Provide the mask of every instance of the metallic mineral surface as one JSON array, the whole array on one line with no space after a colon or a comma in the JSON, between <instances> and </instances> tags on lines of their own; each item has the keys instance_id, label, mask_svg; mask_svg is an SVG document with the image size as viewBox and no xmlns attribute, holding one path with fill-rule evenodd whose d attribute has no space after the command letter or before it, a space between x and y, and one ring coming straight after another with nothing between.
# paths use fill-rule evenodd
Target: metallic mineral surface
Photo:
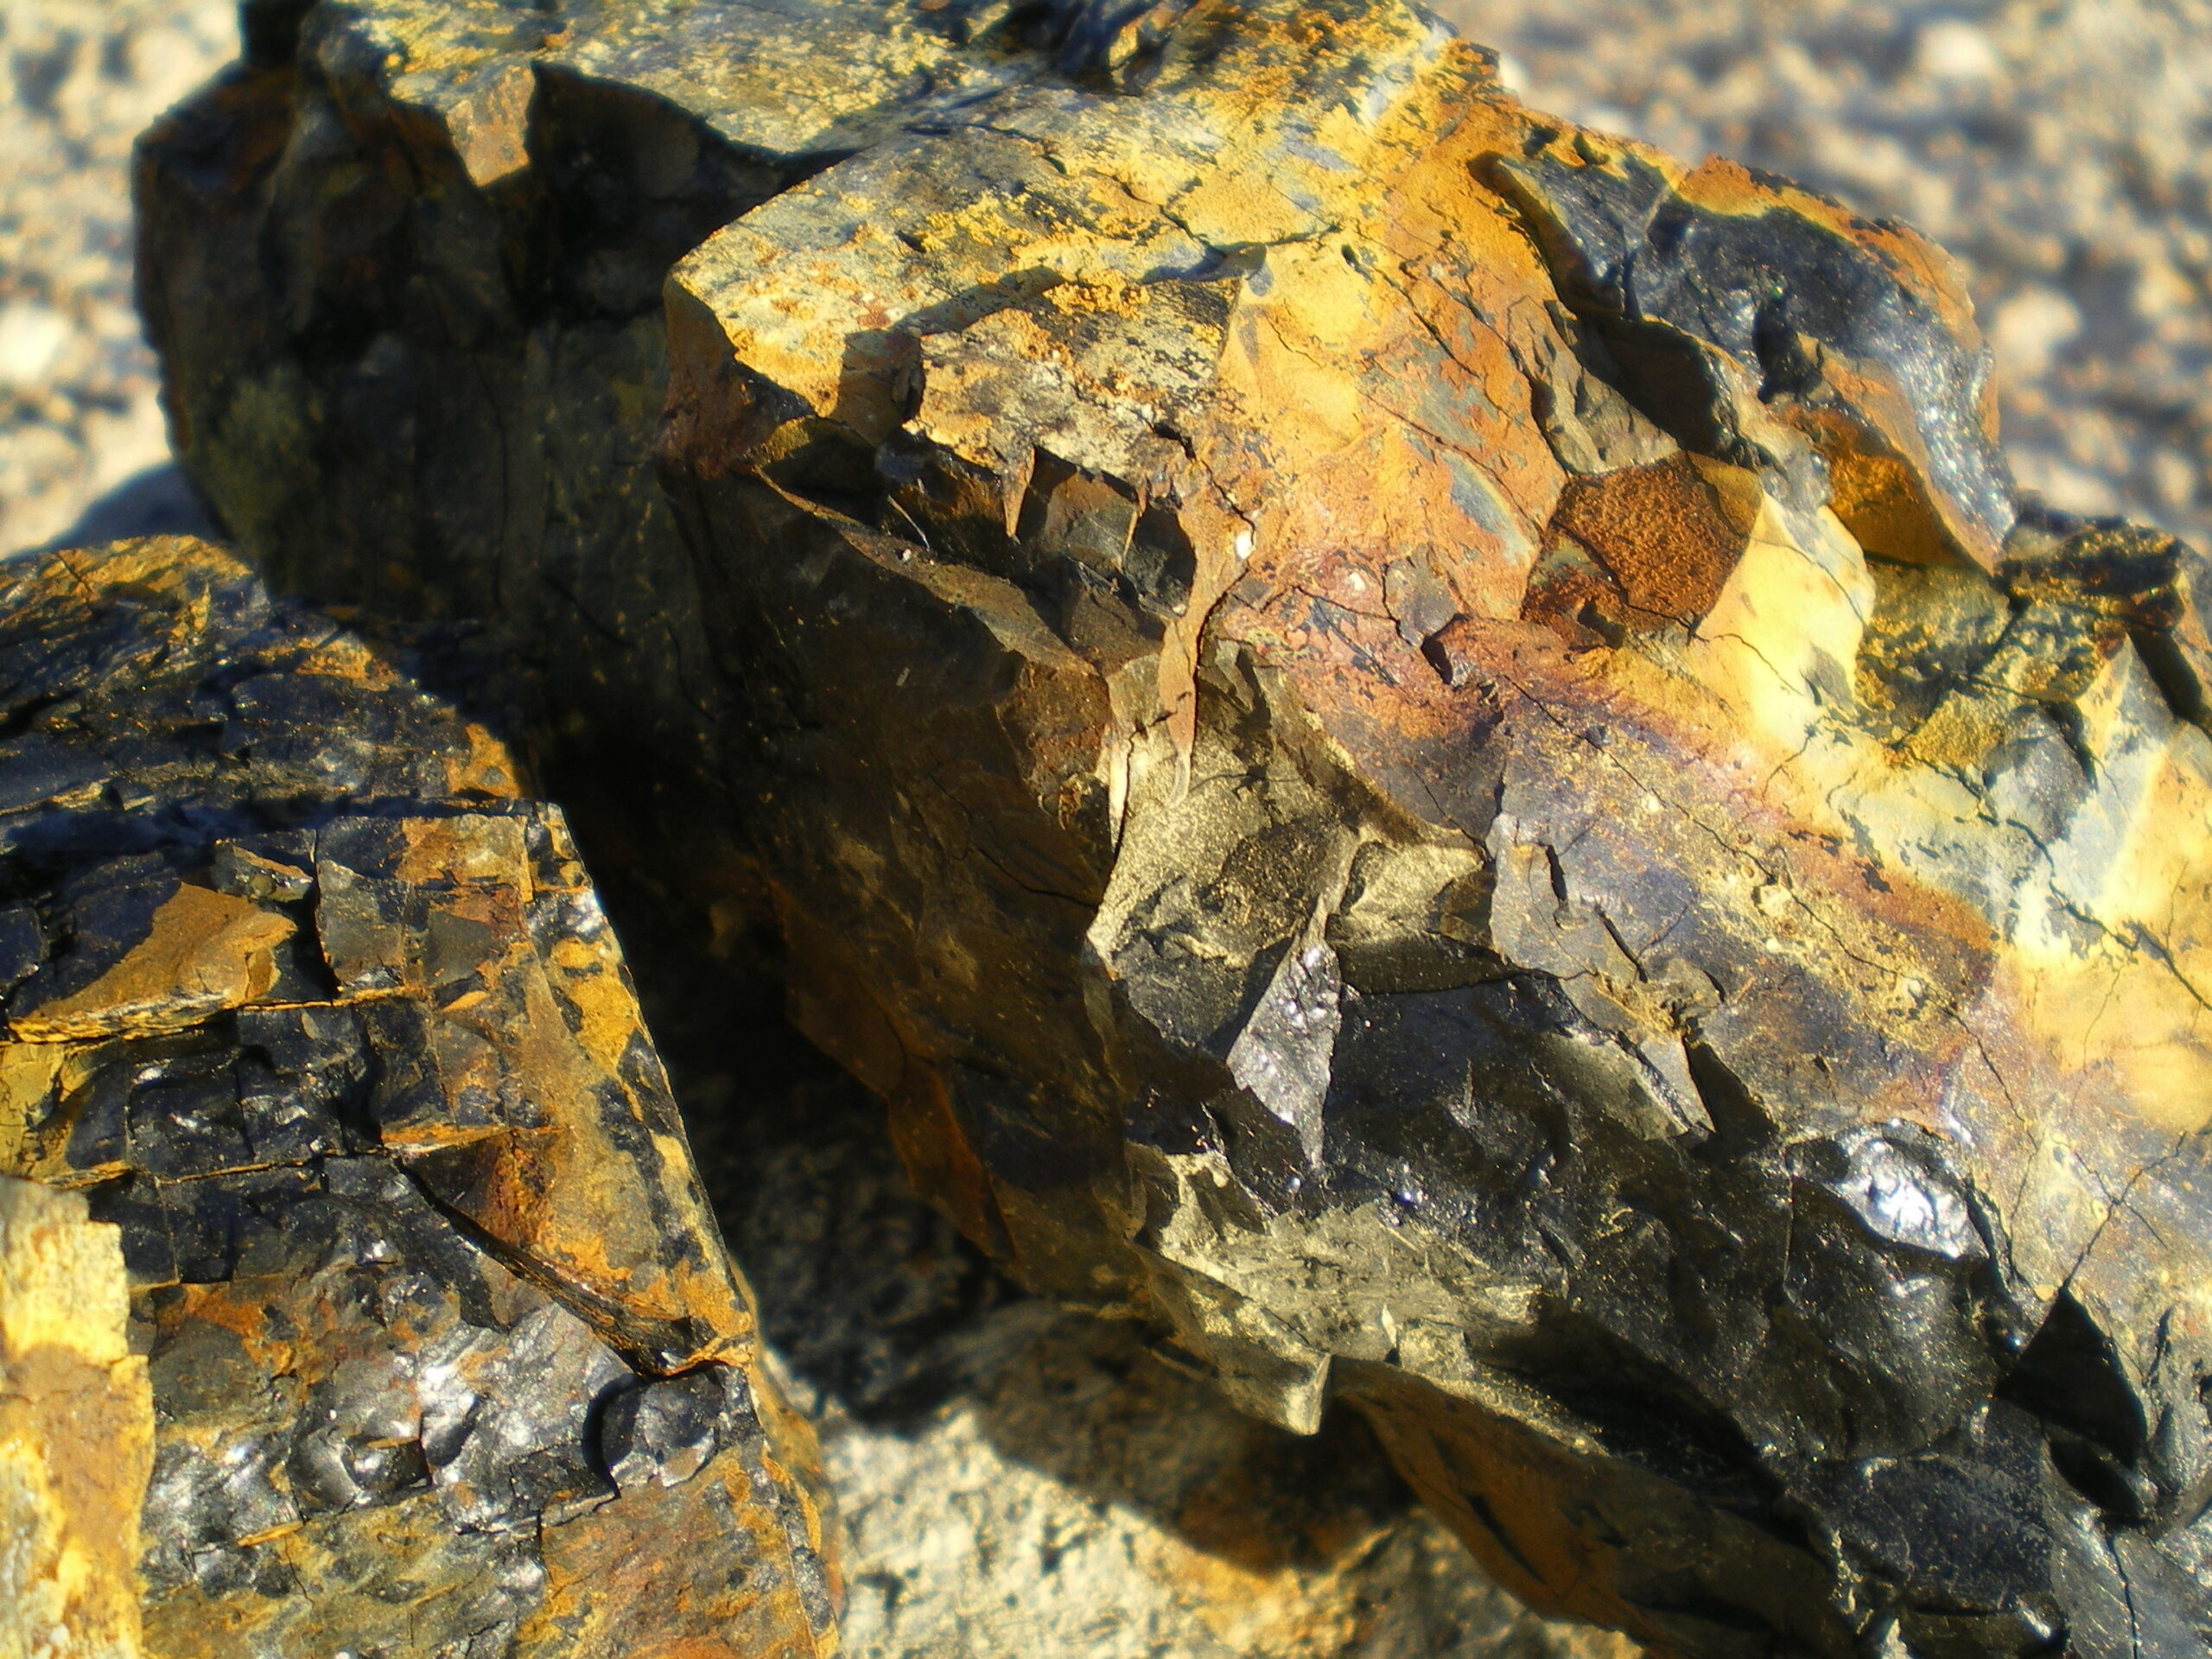
<instances>
[{"instance_id":1,"label":"metallic mineral surface","mask_svg":"<svg viewBox=\"0 0 2212 1659\"><path fill-rule=\"evenodd\" d=\"M407 677L404 654L269 595L235 558L182 537L24 557L0 575L0 695L4 696L0 903L0 1166L119 1229L133 1353L83 1352L151 1382L150 1481L120 1415L111 1435L79 1421L74 1478L96 1499L111 1467L142 1536L145 1651L168 1656L798 1656L835 1651L806 1428L762 1379L749 1295L724 1251L618 950L556 809L520 797L515 763L486 732ZM1 1285L0 1376L55 1363L35 1308L19 1333L12 1254ZM6 1186L0 1229L14 1253L24 1187ZM0 1457L20 1408L13 1384L0 1396ZM10 1509L3 1560L28 1536Z\"/></svg>"},{"instance_id":2,"label":"metallic mineral surface","mask_svg":"<svg viewBox=\"0 0 2212 1659\"><path fill-rule=\"evenodd\" d=\"M1202 1374L1133 1321L1103 1321L1022 1294L939 1214L914 1196L884 1130L883 1104L790 1027L771 983L748 988L712 970L711 918L639 900L633 868L595 861L602 898L618 926L710 1198L757 1295L763 1337L819 1435L848 1593L839 1623L843 1652L872 1659L1637 1659L1626 1638L1532 1614L1489 1578L1393 1472L1355 1412L1333 1409L1317 1434L1294 1434L1236 1411ZM757 957L725 951L728 967L757 973Z\"/></svg>"},{"instance_id":3,"label":"metallic mineral surface","mask_svg":"<svg viewBox=\"0 0 2212 1659\"><path fill-rule=\"evenodd\" d=\"M1477 52L1395 0L1206 0L1096 47L1106 9L636 3L546 7L372 0L263 10L253 60L175 116L141 153L144 290L183 458L226 524L288 583L419 614L483 614L521 669L558 785L619 748L632 824L706 906L772 904L801 1026L888 1100L907 1167L963 1228L1040 1291L1154 1323L1254 1414L1310 1430L1332 1397L1359 1405L1403 1473L1509 1586L1680 1655L2197 1655L2212 1638L2212 1217L2206 1160L2212 798L2199 556L2150 531L2058 519L2014 492L1997 445L1985 350L1945 256L1909 230L1724 162L1696 167L1523 109Z\"/></svg>"}]
</instances>

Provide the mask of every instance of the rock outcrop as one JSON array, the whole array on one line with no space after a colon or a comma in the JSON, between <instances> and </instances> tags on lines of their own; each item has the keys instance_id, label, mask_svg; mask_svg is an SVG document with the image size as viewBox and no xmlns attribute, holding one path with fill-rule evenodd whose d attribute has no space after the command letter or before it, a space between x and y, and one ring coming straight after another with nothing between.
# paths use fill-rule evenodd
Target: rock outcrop
<instances>
[{"instance_id":1,"label":"rock outcrop","mask_svg":"<svg viewBox=\"0 0 2212 1659\"><path fill-rule=\"evenodd\" d=\"M963 1227L1039 1290L1158 1323L1255 1414L1310 1428L1332 1395L1364 1408L1399 1467L1507 1585L1682 1655L2194 1655L2212 1637L2205 1021L2212 780L2198 556L2149 531L2060 521L2016 498L1996 443L1984 349L1944 256L1910 232L1722 162L1694 168L1522 109L1475 52L1396 3L1197 3L1165 35L1066 56L1085 19L874 0L775 13L729 3L507 9L379 0L265 13L254 62L174 117L142 155L145 295L184 459L229 526L289 583L427 614L485 614L522 670L555 779L593 776L594 740L661 787L631 814L706 904L773 903L801 1025L889 1101L909 1169Z\"/></svg>"},{"instance_id":2,"label":"rock outcrop","mask_svg":"<svg viewBox=\"0 0 2212 1659\"><path fill-rule=\"evenodd\" d=\"M145 1649L156 1655L817 1655L836 1649L811 1478L813 1440L760 1372L750 1297L724 1251L614 941L556 809L521 797L515 763L486 730L409 679L404 644L377 645L308 609L273 601L232 556L175 537L26 557L0 582L0 680L5 694L0 925L0 1171L64 1190L49 1199L118 1228L136 1360L121 1350L122 1280L85 1287L86 1360L152 1394L151 1448L80 1415L71 1468L92 1497L128 1487L131 1514L103 1538L121 1549L142 1526ZM53 1363L37 1316L16 1327L18 1187L8 1188L7 1368Z\"/></svg>"}]
</instances>

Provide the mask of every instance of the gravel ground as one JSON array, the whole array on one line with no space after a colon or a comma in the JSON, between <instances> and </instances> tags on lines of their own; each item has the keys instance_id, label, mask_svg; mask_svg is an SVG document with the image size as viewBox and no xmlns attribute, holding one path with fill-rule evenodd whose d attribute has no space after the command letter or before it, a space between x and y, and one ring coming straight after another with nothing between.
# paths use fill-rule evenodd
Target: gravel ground
<instances>
[{"instance_id":1,"label":"gravel ground","mask_svg":"<svg viewBox=\"0 0 2212 1659\"><path fill-rule=\"evenodd\" d=\"M168 460L168 442L156 396L155 362L142 339L130 294L128 162L132 138L157 115L236 54L234 8L216 0L0 0L0 67L9 94L0 114L0 551L42 543L67 532L91 504ZM133 494L111 504L105 524L134 531L130 512L179 515L189 509L173 477L145 480Z\"/></svg>"}]
</instances>

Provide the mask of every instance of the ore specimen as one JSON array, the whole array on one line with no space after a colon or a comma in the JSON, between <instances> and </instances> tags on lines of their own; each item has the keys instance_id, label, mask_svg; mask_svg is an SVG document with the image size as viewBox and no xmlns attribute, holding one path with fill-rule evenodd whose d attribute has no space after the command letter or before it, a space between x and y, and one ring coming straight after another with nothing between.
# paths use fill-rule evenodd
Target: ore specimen
<instances>
[{"instance_id":1,"label":"ore specimen","mask_svg":"<svg viewBox=\"0 0 2212 1659\"><path fill-rule=\"evenodd\" d=\"M146 294L185 460L226 523L289 583L427 614L484 614L520 666L559 781L615 797L593 748L642 773L627 830L707 906L773 906L804 1027L889 1101L907 1166L944 1208L1036 1289L1159 1325L1252 1412L1309 1429L1331 1396L1359 1403L1402 1471L1507 1585L1680 1655L2196 1655L2212 1637L2206 1013L2212 786L2198 556L2147 531L2059 520L2015 496L1996 445L1985 352L1945 257L1911 232L1725 162L1695 168L1522 109L1476 53L1400 4L1206 0L1119 65L924 3L482 6L372 0L266 30L257 61L180 112L143 152Z\"/></svg>"},{"instance_id":2,"label":"ore specimen","mask_svg":"<svg viewBox=\"0 0 2212 1659\"><path fill-rule=\"evenodd\" d=\"M87 1358L151 1376L151 1482L120 1416L111 1438L84 1420L74 1463L95 1497L110 1458L142 1530L145 1647L159 1656L800 1655L834 1650L806 1427L782 1407L758 1370L749 1296L724 1252L617 948L556 808L520 798L515 764L487 732L410 681L402 656L266 592L235 558L180 537L23 558L0 574L0 680L5 693L0 861L7 1034L0 1047L0 1170L67 1191L52 1198L119 1227L136 1361L86 1348ZM9 1373L55 1350L21 1346L11 1312L0 1357Z\"/></svg>"}]
</instances>

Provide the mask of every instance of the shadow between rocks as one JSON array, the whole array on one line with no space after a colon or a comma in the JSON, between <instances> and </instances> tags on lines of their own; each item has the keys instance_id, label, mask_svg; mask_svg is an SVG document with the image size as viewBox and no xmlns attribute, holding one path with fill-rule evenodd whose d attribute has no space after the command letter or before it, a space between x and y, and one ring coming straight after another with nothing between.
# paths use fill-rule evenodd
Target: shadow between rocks
<instances>
[{"instance_id":1,"label":"shadow between rocks","mask_svg":"<svg viewBox=\"0 0 2212 1659\"><path fill-rule=\"evenodd\" d=\"M180 466L170 462L141 470L92 502L66 531L35 551L88 547L123 539L163 535L190 535L219 543L226 538Z\"/></svg>"},{"instance_id":2,"label":"shadow between rocks","mask_svg":"<svg viewBox=\"0 0 2212 1659\"><path fill-rule=\"evenodd\" d=\"M842 1460L876 1554L857 1548L855 1590L893 1602L916 1593L914 1572L884 1569L907 1541L895 1480L913 1475L975 1523L960 1586L923 1581L919 1599L943 1599L909 1627L930 1637L969 1617L962 1595L1004 1599L1048 1584L1060 1569L1049 1541L1018 1567L993 1561L993 1546L1030 1538L1040 1505L1065 1516L1133 1514L1182 1547L1158 1548L1126 1527L1120 1538L1159 1559L1074 1568L1057 1590L1064 1606L1088 1592L1160 1599L1160 1609L1126 1608L1137 1620L1229 1621L1273 1597L1280 1652L1386 1659L1557 1659L1568 1638L1517 1608L1425 1516L1361 1420L1340 1408L1314 1437L1298 1437L1236 1414L1205 1381L1163 1363L1136 1325L1098 1320L1027 1297L911 1189L892 1147L881 1103L800 1036L783 1016L776 945L758 931L716 939L712 918L678 900L622 826L626 765L582 766L571 760L550 792L567 806L626 957L724 1236L755 1290L764 1334L794 1385L795 1402L830 1430L856 1424ZM524 731L508 678L470 626L397 627L357 618L367 638L401 653L415 678L511 738ZM179 468L151 468L91 505L56 547L162 534L220 535ZM1274 1656L1278 1643L1247 1632L1205 1652ZM1039 1475L1057 1491L1022 1485L1014 1471ZM1047 1618L1038 1635L1068 1637ZM892 1441L925 1455L884 1454ZM990 1455L965 1456L978 1436Z\"/></svg>"},{"instance_id":3,"label":"shadow between rocks","mask_svg":"<svg viewBox=\"0 0 2212 1659\"><path fill-rule=\"evenodd\" d=\"M1237 1414L1207 1382L1163 1363L1138 1325L1098 1320L1027 1296L911 1189L892 1146L882 1104L797 1033L783 1015L779 951L772 933L682 899L667 842L728 804L693 795L713 785L658 766L638 749L565 747L545 766L619 935L725 1238L754 1289L764 1334L798 1405L823 1427L824 1461L849 1546L849 1646L858 1659L938 1653L1084 1652L1122 1659L1168 1651L1212 1659L1581 1659L1620 1653L1605 1637L1539 1620L1496 1586L1415 1500L1356 1415L1335 1413L1317 1437L1300 1438ZM394 630L419 678L504 734L524 733L513 688L475 630ZM645 817L678 827L658 842L635 831Z\"/></svg>"}]
</instances>

